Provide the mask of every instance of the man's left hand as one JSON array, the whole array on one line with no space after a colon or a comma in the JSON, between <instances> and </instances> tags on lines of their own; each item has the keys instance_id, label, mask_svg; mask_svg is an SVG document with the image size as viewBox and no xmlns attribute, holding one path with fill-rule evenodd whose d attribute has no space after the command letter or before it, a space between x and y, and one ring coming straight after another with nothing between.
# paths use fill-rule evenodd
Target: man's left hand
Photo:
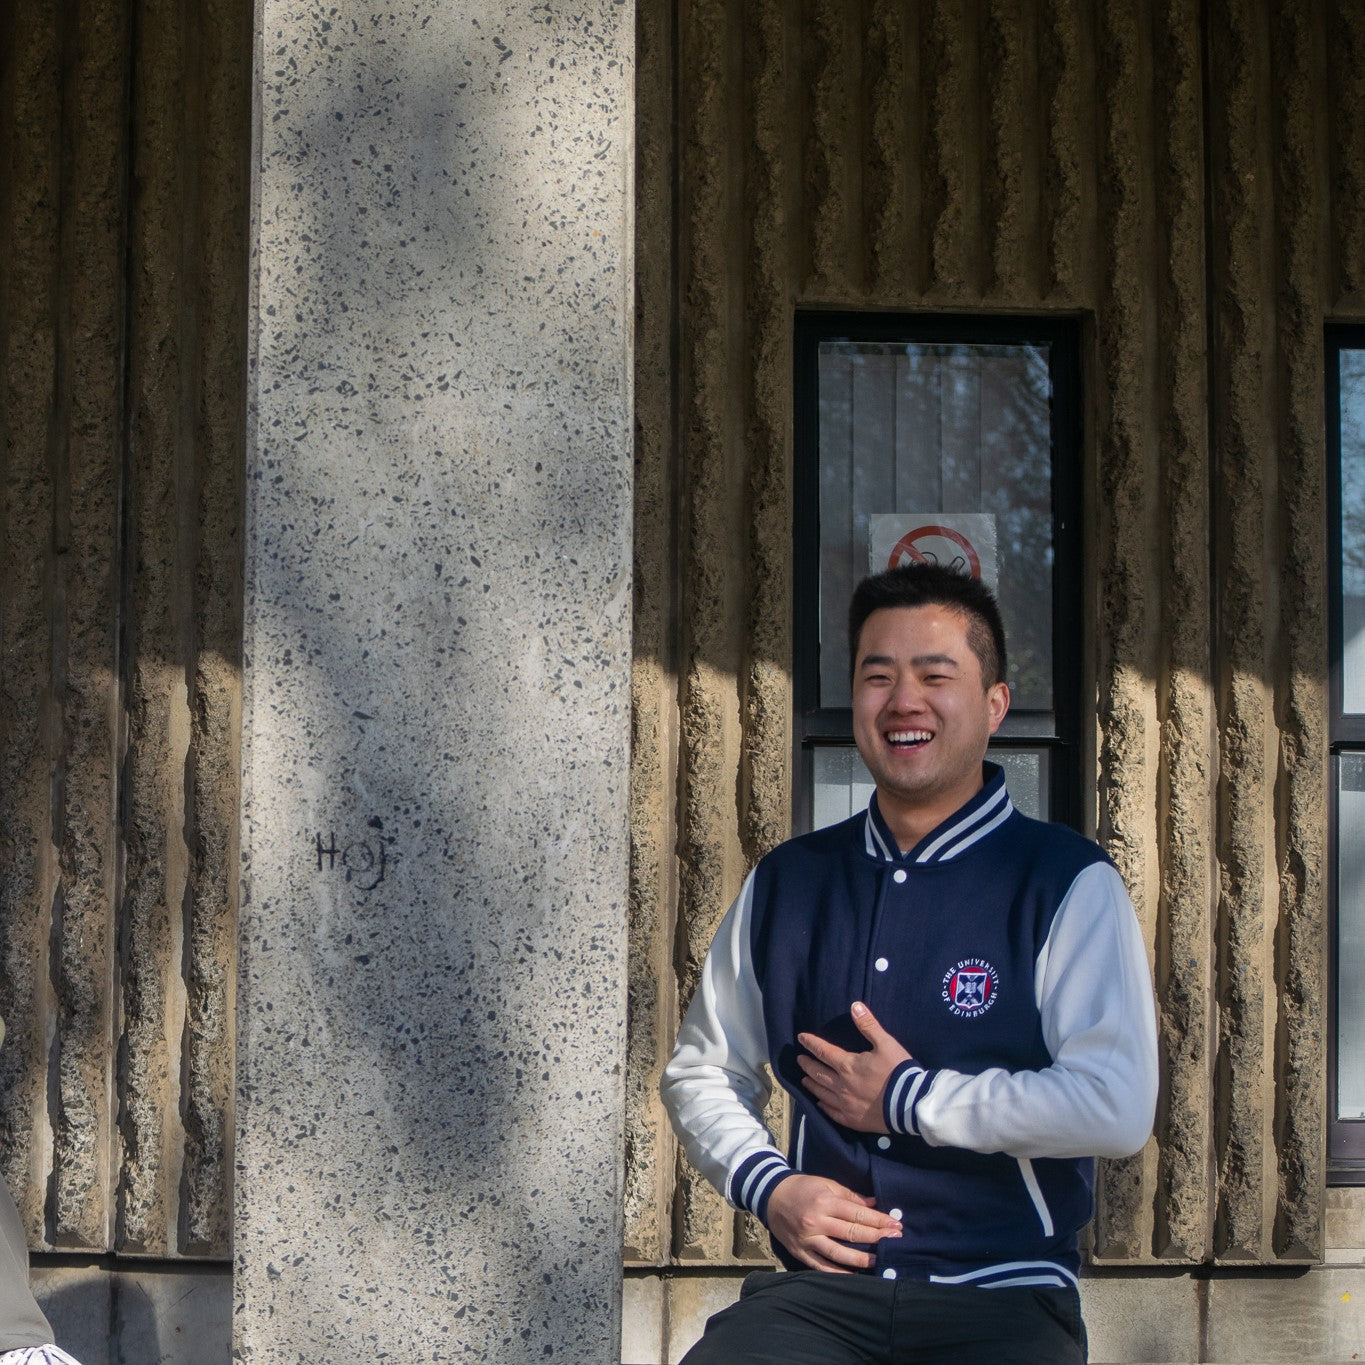
<instances>
[{"instance_id":1,"label":"man's left hand","mask_svg":"<svg viewBox=\"0 0 1365 1365\"><path fill-rule=\"evenodd\" d=\"M856 1026L872 1045L870 1051L852 1052L846 1051L811 1033L798 1033L798 1041L812 1056L799 1055L797 1060L805 1075L804 1085L813 1093L822 1111L839 1124L858 1132L884 1133L888 1131L883 1116L883 1095L891 1071L912 1056L899 1042L883 1029L865 1004L855 1001L850 1010Z\"/></svg>"}]
</instances>

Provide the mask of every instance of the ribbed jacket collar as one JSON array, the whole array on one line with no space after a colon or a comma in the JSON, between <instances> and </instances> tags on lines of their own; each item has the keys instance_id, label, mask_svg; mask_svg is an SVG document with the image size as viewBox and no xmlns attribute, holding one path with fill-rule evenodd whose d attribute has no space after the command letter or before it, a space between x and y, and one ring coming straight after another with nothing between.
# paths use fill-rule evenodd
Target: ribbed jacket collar
<instances>
[{"instance_id":1,"label":"ribbed jacket collar","mask_svg":"<svg viewBox=\"0 0 1365 1365\"><path fill-rule=\"evenodd\" d=\"M877 860L893 863L927 864L951 861L1007 821L1014 809L1006 788L1004 770L998 765L987 760L983 765L984 788L910 850L902 855L881 813L875 792L871 799L864 823L864 841L867 854Z\"/></svg>"}]
</instances>

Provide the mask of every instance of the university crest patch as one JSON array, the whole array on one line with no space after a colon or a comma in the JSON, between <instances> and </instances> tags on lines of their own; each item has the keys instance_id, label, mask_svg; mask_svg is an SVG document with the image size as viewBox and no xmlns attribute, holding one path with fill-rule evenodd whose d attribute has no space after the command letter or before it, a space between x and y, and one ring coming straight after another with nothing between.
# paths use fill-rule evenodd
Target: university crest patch
<instances>
[{"instance_id":1,"label":"university crest patch","mask_svg":"<svg viewBox=\"0 0 1365 1365\"><path fill-rule=\"evenodd\" d=\"M998 975L995 968L983 959L969 958L960 961L946 972L943 979L942 999L955 1017L973 1017L983 1014L994 1004L998 987Z\"/></svg>"}]
</instances>

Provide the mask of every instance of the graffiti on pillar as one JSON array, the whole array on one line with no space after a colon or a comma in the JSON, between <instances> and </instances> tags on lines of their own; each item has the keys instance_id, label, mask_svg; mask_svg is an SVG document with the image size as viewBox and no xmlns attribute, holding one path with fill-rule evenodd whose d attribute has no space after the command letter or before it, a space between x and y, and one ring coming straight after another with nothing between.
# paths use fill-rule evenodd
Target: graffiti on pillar
<instances>
[{"instance_id":1,"label":"graffiti on pillar","mask_svg":"<svg viewBox=\"0 0 1365 1365\"><path fill-rule=\"evenodd\" d=\"M372 891L384 881L391 856L383 830L383 823L377 815L368 822L373 834L340 843L334 830L315 832L314 849L317 872L339 874L363 892Z\"/></svg>"}]
</instances>

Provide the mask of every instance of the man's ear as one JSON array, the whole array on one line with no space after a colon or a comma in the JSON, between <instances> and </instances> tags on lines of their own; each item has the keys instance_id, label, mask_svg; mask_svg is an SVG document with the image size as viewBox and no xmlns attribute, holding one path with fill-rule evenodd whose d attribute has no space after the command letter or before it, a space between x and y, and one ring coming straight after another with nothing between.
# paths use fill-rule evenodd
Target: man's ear
<instances>
[{"instance_id":1,"label":"man's ear","mask_svg":"<svg viewBox=\"0 0 1365 1365\"><path fill-rule=\"evenodd\" d=\"M987 701L990 733L995 734L1009 709L1011 699L1008 684L998 681L987 690Z\"/></svg>"}]
</instances>

